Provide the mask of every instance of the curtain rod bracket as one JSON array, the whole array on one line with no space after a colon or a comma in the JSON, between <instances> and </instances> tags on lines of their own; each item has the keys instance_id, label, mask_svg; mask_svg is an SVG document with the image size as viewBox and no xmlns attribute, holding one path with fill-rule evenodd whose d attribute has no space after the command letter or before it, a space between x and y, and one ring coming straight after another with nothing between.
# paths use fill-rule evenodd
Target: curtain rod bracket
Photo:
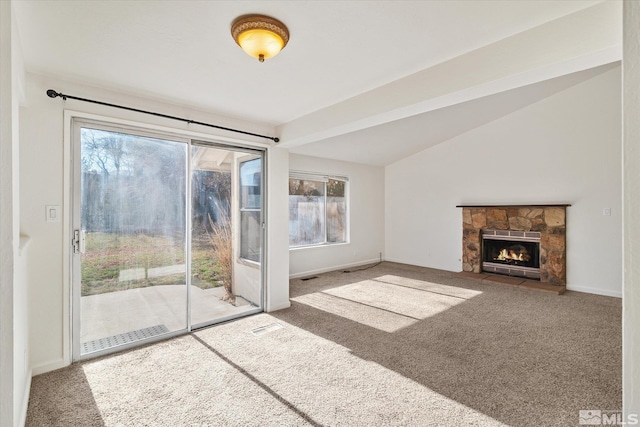
<instances>
[{"instance_id":1,"label":"curtain rod bracket","mask_svg":"<svg viewBox=\"0 0 640 427\"><path fill-rule=\"evenodd\" d=\"M280 141L278 137L273 137L265 135L253 133L232 128L225 127L178 117L129 107L79 97L63 94L52 89L47 89L46 94L51 98L61 97L65 102L67 98L85 102L92 103L125 110L152 115L155 116L185 122L188 124L196 124L223 130L272 140L276 143Z\"/></svg>"}]
</instances>

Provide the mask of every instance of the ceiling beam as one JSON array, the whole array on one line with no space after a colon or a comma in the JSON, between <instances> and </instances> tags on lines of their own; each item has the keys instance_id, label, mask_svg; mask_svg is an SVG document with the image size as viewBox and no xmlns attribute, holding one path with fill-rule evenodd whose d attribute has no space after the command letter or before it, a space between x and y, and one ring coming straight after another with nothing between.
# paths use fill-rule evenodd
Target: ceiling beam
<instances>
[{"instance_id":1,"label":"ceiling beam","mask_svg":"<svg viewBox=\"0 0 640 427\"><path fill-rule=\"evenodd\" d=\"M405 77L385 85L278 126L277 132L281 140L280 146L290 148L386 123L560 76L620 60L622 51L621 2L607 1L536 27Z\"/></svg>"}]
</instances>

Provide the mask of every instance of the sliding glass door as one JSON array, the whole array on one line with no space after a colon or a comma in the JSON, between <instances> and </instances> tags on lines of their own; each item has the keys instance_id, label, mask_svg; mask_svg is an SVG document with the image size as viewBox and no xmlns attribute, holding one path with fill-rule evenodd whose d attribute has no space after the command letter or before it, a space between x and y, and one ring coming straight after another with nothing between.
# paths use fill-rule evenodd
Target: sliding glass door
<instances>
[{"instance_id":1,"label":"sliding glass door","mask_svg":"<svg viewBox=\"0 0 640 427\"><path fill-rule=\"evenodd\" d=\"M73 234L71 238L73 257L73 353L76 360L128 347L262 310L262 153L192 141L171 135L164 135L88 122L76 122L74 126L73 163ZM246 228L241 204L244 179L240 171L248 159L254 162L251 192L254 197L251 226ZM249 258L245 253L245 240L251 244Z\"/></svg>"},{"instance_id":2,"label":"sliding glass door","mask_svg":"<svg viewBox=\"0 0 640 427\"><path fill-rule=\"evenodd\" d=\"M191 248L191 325L198 327L246 313L260 311L262 298L262 271L261 267L262 245L262 157L254 152L246 152L193 143L191 150L191 201L192 205ZM247 198L251 199L252 217L247 219ZM246 167L247 161L253 162L249 173Z\"/></svg>"}]
</instances>

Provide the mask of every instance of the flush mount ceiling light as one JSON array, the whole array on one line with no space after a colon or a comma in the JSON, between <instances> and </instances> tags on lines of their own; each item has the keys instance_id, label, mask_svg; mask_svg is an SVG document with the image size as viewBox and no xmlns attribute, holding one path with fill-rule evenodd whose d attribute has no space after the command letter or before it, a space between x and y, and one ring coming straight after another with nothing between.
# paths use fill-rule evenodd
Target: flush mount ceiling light
<instances>
[{"instance_id":1,"label":"flush mount ceiling light","mask_svg":"<svg viewBox=\"0 0 640 427\"><path fill-rule=\"evenodd\" d=\"M289 39L289 32L286 26L281 22L273 18L262 15L244 15L235 19L231 27L231 32L232 36L236 42L246 53L262 62L266 59L276 56L286 45Z\"/></svg>"}]
</instances>

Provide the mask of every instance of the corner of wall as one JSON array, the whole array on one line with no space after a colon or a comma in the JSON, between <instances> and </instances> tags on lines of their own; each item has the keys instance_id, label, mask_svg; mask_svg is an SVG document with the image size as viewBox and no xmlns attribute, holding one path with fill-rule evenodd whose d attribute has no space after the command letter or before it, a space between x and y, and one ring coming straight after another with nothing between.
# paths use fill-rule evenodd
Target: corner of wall
<instances>
[{"instance_id":1,"label":"corner of wall","mask_svg":"<svg viewBox=\"0 0 640 427\"><path fill-rule=\"evenodd\" d=\"M268 210L267 261L266 311L270 312L289 307L289 259L288 236L288 186L289 164L289 153L287 149L273 146L267 150Z\"/></svg>"},{"instance_id":2,"label":"corner of wall","mask_svg":"<svg viewBox=\"0 0 640 427\"><path fill-rule=\"evenodd\" d=\"M0 229L2 260L2 274L0 288L0 349L0 425L17 426L23 425L27 407L31 380L31 371L29 365L29 353L28 290L26 284L26 259L23 255L23 241L20 234L20 182L19 177L20 129L20 102L24 100L24 80L25 74L17 25L12 1L0 3L0 21L2 48L0 90L3 94L1 105L2 117L0 132L2 158L0 180L2 196Z\"/></svg>"},{"instance_id":3,"label":"corner of wall","mask_svg":"<svg viewBox=\"0 0 640 427\"><path fill-rule=\"evenodd\" d=\"M27 373L27 381L25 382L25 386L21 398L21 402L20 409L18 413L20 417L15 419L19 420L18 426L25 426L26 422L30 393L31 385L31 381L33 374L30 368Z\"/></svg>"},{"instance_id":4,"label":"corner of wall","mask_svg":"<svg viewBox=\"0 0 640 427\"><path fill-rule=\"evenodd\" d=\"M22 48L18 26L16 25L12 25L12 46L11 51L12 55L12 72L14 76L14 90L16 90L16 96L20 105L24 105L26 102L26 73ZM11 11L11 17L13 23L17 22L15 15L15 11L12 6Z\"/></svg>"},{"instance_id":5,"label":"corner of wall","mask_svg":"<svg viewBox=\"0 0 640 427\"><path fill-rule=\"evenodd\" d=\"M640 112L640 66L640 29L637 24L640 19L640 2L625 1L623 17L624 21L623 90L624 95L623 100L623 146L624 182L623 197L624 201L623 242L624 267L623 272L623 348L622 373L623 409L627 415L640 413L640 369L638 363L640 359L640 315L637 309L640 305L640 228L635 220L640 209L640 124L637 119Z\"/></svg>"}]
</instances>

